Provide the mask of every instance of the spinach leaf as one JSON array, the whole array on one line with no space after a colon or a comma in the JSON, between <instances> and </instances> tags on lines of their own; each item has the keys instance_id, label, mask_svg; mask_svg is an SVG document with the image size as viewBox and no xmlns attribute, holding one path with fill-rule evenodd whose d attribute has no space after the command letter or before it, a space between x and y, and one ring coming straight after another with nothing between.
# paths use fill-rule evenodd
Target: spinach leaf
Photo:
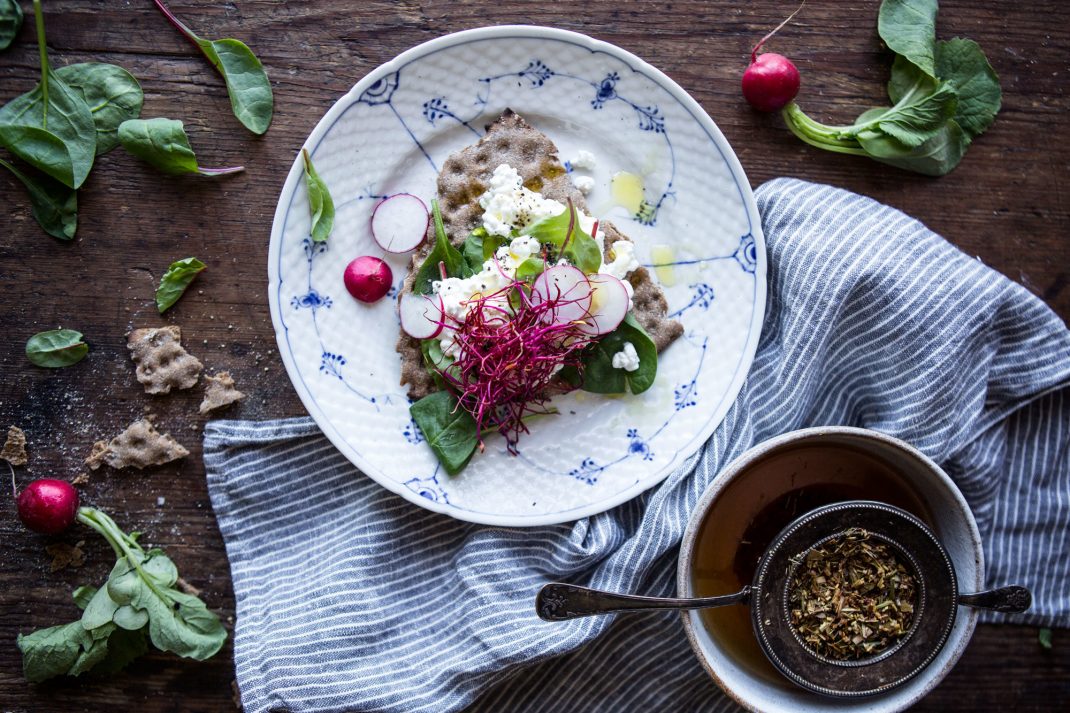
<instances>
[{"instance_id":1,"label":"spinach leaf","mask_svg":"<svg viewBox=\"0 0 1070 713\"><path fill-rule=\"evenodd\" d=\"M437 200L432 200L432 212L436 238L435 245L418 270L414 281L413 292L417 294L432 294L432 282L442 279L439 264L443 262L447 277L459 277L463 275L466 264L463 255L450 242L446 234Z\"/></svg>"},{"instance_id":2,"label":"spinach leaf","mask_svg":"<svg viewBox=\"0 0 1070 713\"><path fill-rule=\"evenodd\" d=\"M545 270L545 261L540 258L534 257L529 257L517 266L515 273L515 279L522 281L531 281Z\"/></svg>"},{"instance_id":3,"label":"spinach leaf","mask_svg":"<svg viewBox=\"0 0 1070 713\"><path fill-rule=\"evenodd\" d=\"M938 4L937 0L883 0L878 15L878 33L889 49L905 58L931 77L937 77L935 62L935 27Z\"/></svg>"},{"instance_id":4,"label":"spinach leaf","mask_svg":"<svg viewBox=\"0 0 1070 713\"><path fill-rule=\"evenodd\" d=\"M421 350L425 367L439 389L446 389L446 381L441 374L454 366L455 358L443 354L440 339L425 339L420 342Z\"/></svg>"},{"instance_id":5,"label":"spinach leaf","mask_svg":"<svg viewBox=\"0 0 1070 713\"><path fill-rule=\"evenodd\" d=\"M990 126L1001 107L1001 90L999 79L979 45L972 40L956 38L937 43L936 66L938 76L953 85L958 95L958 100L954 120L971 138L978 136Z\"/></svg>"},{"instance_id":6,"label":"spinach leaf","mask_svg":"<svg viewBox=\"0 0 1070 713\"><path fill-rule=\"evenodd\" d=\"M165 173L174 174L189 174L193 173L209 176L216 176L243 171L245 167L207 168L199 166L184 129L182 121L163 118L135 119L125 121L118 127L118 138L124 149L131 154L145 161Z\"/></svg>"},{"instance_id":7,"label":"spinach leaf","mask_svg":"<svg viewBox=\"0 0 1070 713\"><path fill-rule=\"evenodd\" d=\"M20 5L17 0L0 0L0 51L6 50L17 36L23 22L23 13Z\"/></svg>"},{"instance_id":8,"label":"spinach leaf","mask_svg":"<svg viewBox=\"0 0 1070 713\"><path fill-rule=\"evenodd\" d=\"M83 335L75 330L65 329L58 329L37 333L26 342L25 353L30 362L38 366L48 368L59 368L72 365L83 359L88 354L88 346L83 340Z\"/></svg>"},{"instance_id":9,"label":"spinach leaf","mask_svg":"<svg viewBox=\"0 0 1070 713\"><path fill-rule=\"evenodd\" d=\"M156 292L156 301L158 312L162 314L177 302L197 274L206 269L206 265L194 257L190 257L171 263L161 280Z\"/></svg>"},{"instance_id":10,"label":"spinach leaf","mask_svg":"<svg viewBox=\"0 0 1070 713\"><path fill-rule=\"evenodd\" d=\"M35 1L34 6L41 72L41 81L33 90L14 99L0 109L0 143L28 163L60 181L71 188L78 188L85 180L93 164L96 146L95 130L91 112L84 99L50 68L46 51L43 16L39 1Z\"/></svg>"},{"instance_id":11,"label":"spinach leaf","mask_svg":"<svg viewBox=\"0 0 1070 713\"><path fill-rule=\"evenodd\" d=\"M246 44L236 39L207 40L200 37L184 24L159 0L154 0L155 4L176 29L196 45L225 80L234 115L252 132L259 135L267 131L273 117L273 95L270 83L261 63Z\"/></svg>"},{"instance_id":12,"label":"spinach leaf","mask_svg":"<svg viewBox=\"0 0 1070 713\"><path fill-rule=\"evenodd\" d=\"M462 246L461 251L465 264L462 273L462 277L468 277L482 271L484 262L488 258L483 258L485 246L486 231L481 228L477 228L466 239Z\"/></svg>"},{"instance_id":13,"label":"spinach leaf","mask_svg":"<svg viewBox=\"0 0 1070 713\"><path fill-rule=\"evenodd\" d=\"M574 206L571 206L559 214L545 218L523 229L520 234L533 237L543 244L550 244L559 249L564 246L563 257L586 274L596 273L601 264L602 254L595 239L580 229L578 215ZM570 222L573 227L569 235Z\"/></svg>"},{"instance_id":14,"label":"spinach leaf","mask_svg":"<svg viewBox=\"0 0 1070 713\"><path fill-rule=\"evenodd\" d=\"M57 69L54 73L79 93L90 109L96 130L96 156L102 155L119 145L117 131L121 122L139 117L143 102L143 92L136 78L123 68L113 64L92 62L75 64Z\"/></svg>"},{"instance_id":15,"label":"spinach leaf","mask_svg":"<svg viewBox=\"0 0 1070 713\"><path fill-rule=\"evenodd\" d=\"M12 164L0 158L0 164L13 173L28 191L31 203L31 213L40 226L50 235L65 240L73 240L77 227L77 191L45 175L31 177L16 169Z\"/></svg>"},{"instance_id":16,"label":"spinach leaf","mask_svg":"<svg viewBox=\"0 0 1070 713\"><path fill-rule=\"evenodd\" d=\"M478 443L477 427L474 419L457 401L453 395L445 391L437 391L421 399L410 406L410 413L416 423L420 428L432 450L448 474L453 475L461 471L474 453Z\"/></svg>"},{"instance_id":17,"label":"spinach leaf","mask_svg":"<svg viewBox=\"0 0 1070 713\"><path fill-rule=\"evenodd\" d=\"M310 209L311 221L310 236L314 242L325 242L328 238L333 227L335 212L333 200L326 184L319 176L314 167L306 149L302 149L304 174Z\"/></svg>"},{"instance_id":18,"label":"spinach leaf","mask_svg":"<svg viewBox=\"0 0 1070 713\"><path fill-rule=\"evenodd\" d=\"M658 357L655 344L630 311L616 330L604 336L585 351L582 379L582 388L589 392L605 394L626 393L626 388L633 394L639 394L650 388L656 378ZM639 368L632 372L612 367L613 355L624 349L624 344L631 342L639 357Z\"/></svg>"}]
</instances>

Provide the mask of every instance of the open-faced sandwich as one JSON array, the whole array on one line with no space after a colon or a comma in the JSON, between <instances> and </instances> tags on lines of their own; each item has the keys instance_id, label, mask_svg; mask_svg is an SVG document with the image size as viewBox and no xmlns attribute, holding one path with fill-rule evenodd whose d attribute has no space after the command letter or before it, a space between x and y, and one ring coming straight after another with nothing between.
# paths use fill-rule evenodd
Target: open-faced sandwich
<instances>
[{"instance_id":1,"label":"open-faced sandwich","mask_svg":"<svg viewBox=\"0 0 1070 713\"><path fill-rule=\"evenodd\" d=\"M588 215L583 195L574 187L552 141L507 109L477 143L449 156L440 172L426 242L415 252L398 302L403 330L396 346L402 360L402 380L413 402L410 413L447 472L456 474L483 445L483 435L500 432L512 453L532 416L554 412L549 402L553 395L577 389L603 394L643 393L655 381L658 354L684 331L680 323L668 318L665 296L634 256L634 244L611 224Z\"/></svg>"}]
</instances>

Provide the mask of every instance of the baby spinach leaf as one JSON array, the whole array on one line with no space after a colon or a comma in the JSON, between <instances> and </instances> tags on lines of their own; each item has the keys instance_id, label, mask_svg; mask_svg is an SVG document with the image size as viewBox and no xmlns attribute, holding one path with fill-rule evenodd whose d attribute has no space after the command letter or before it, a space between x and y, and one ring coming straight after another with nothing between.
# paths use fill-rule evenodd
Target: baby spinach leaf
<instances>
[{"instance_id":1,"label":"baby spinach leaf","mask_svg":"<svg viewBox=\"0 0 1070 713\"><path fill-rule=\"evenodd\" d=\"M972 40L956 38L955 39L937 42L936 63L937 76L953 85L958 95L958 102L954 118L956 123L972 138L981 134L990 126L1001 107L1001 89L998 76L992 68L979 45Z\"/></svg>"},{"instance_id":2,"label":"baby spinach leaf","mask_svg":"<svg viewBox=\"0 0 1070 713\"><path fill-rule=\"evenodd\" d=\"M515 276L517 280L526 281L532 280L545 270L545 261L537 257L529 257L516 267Z\"/></svg>"},{"instance_id":3,"label":"baby spinach leaf","mask_svg":"<svg viewBox=\"0 0 1070 713\"><path fill-rule=\"evenodd\" d=\"M38 2L34 5L41 71L41 82L31 91L15 98L0 109L0 143L28 163L72 188L78 188L85 180L93 164L96 146L95 130L91 112L84 99L50 68L45 43L43 16Z\"/></svg>"},{"instance_id":4,"label":"baby spinach leaf","mask_svg":"<svg viewBox=\"0 0 1070 713\"><path fill-rule=\"evenodd\" d=\"M547 217L525 228L521 233L535 238L541 243L547 243L559 248L564 247L564 255L572 265L589 274L597 271L601 264L602 254L596 241L579 227L578 215L573 205L555 216ZM569 230L570 223L573 227L570 235Z\"/></svg>"},{"instance_id":5,"label":"baby spinach leaf","mask_svg":"<svg viewBox=\"0 0 1070 713\"><path fill-rule=\"evenodd\" d=\"M878 15L878 31L881 38L891 51L903 56L931 77L938 77L935 66L935 29L938 0L883 0Z\"/></svg>"},{"instance_id":6,"label":"baby spinach leaf","mask_svg":"<svg viewBox=\"0 0 1070 713\"><path fill-rule=\"evenodd\" d=\"M314 167L306 149L302 149L303 163L311 217L311 225L310 234L313 242L325 242L333 228L335 213L333 200L326 184L319 176Z\"/></svg>"},{"instance_id":7,"label":"baby spinach leaf","mask_svg":"<svg viewBox=\"0 0 1070 713\"><path fill-rule=\"evenodd\" d=\"M199 166L184 129L182 121L163 118L135 119L125 121L118 127L118 138L124 149L165 173L174 174L190 174L194 173L207 176L216 176L243 171L245 167L207 168Z\"/></svg>"},{"instance_id":8,"label":"baby spinach leaf","mask_svg":"<svg viewBox=\"0 0 1070 713\"><path fill-rule=\"evenodd\" d=\"M200 37L184 24L159 0L154 0L155 4L176 29L197 46L225 80L233 111L238 120L256 135L265 133L271 122L273 114L273 97L270 82L259 60L247 46L239 40L228 38L217 40L208 40Z\"/></svg>"},{"instance_id":9,"label":"baby spinach leaf","mask_svg":"<svg viewBox=\"0 0 1070 713\"><path fill-rule=\"evenodd\" d=\"M23 13L20 5L17 0L0 0L0 51L6 50L12 43L21 28L23 21Z\"/></svg>"},{"instance_id":10,"label":"baby spinach leaf","mask_svg":"<svg viewBox=\"0 0 1070 713\"><path fill-rule=\"evenodd\" d=\"M162 314L177 302L197 274L206 269L206 265L194 257L190 257L171 263L161 280L156 292L156 301L158 312Z\"/></svg>"},{"instance_id":11,"label":"baby spinach leaf","mask_svg":"<svg viewBox=\"0 0 1070 713\"><path fill-rule=\"evenodd\" d=\"M88 352L88 346L83 340L83 335L75 330L65 329L57 329L38 333L31 337L27 342L25 349L26 356L35 365L48 368L59 368L73 365L85 357Z\"/></svg>"},{"instance_id":12,"label":"baby spinach leaf","mask_svg":"<svg viewBox=\"0 0 1070 713\"><path fill-rule=\"evenodd\" d=\"M432 294L432 282L442 279L439 263L444 263L445 272L448 277L459 277L463 275L465 264L464 256L450 242L446 233L437 200L432 200L432 211L435 233L435 245L422 264L416 275L413 288L415 294Z\"/></svg>"},{"instance_id":13,"label":"baby spinach leaf","mask_svg":"<svg viewBox=\"0 0 1070 713\"><path fill-rule=\"evenodd\" d=\"M610 394L625 393L627 389L633 394L639 394L650 388L656 378L657 368L657 349L653 341L630 311L617 329L601 338L584 352L584 367L582 375L582 389L593 393ZM612 367L613 355L623 350L625 342L631 342L639 357L639 368L632 372Z\"/></svg>"},{"instance_id":14,"label":"baby spinach leaf","mask_svg":"<svg viewBox=\"0 0 1070 713\"><path fill-rule=\"evenodd\" d=\"M121 122L139 117L143 102L143 92L136 78L124 69L114 64L92 62L74 64L54 70L55 74L81 95L91 112L96 132L96 156L102 155L119 145L117 132Z\"/></svg>"},{"instance_id":15,"label":"baby spinach leaf","mask_svg":"<svg viewBox=\"0 0 1070 713\"><path fill-rule=\"evenodd\" d=\"M462 277L468 277L481 271L485 262L484 253L484 241L485 231L481 231L477 230L470 234L466 239L461 249L465 264L465 268Z\"/></svg>"},{"instance_id":16,"label":"baby spinach leaf","mask_svg":"<svg viewBox=\"0 0 1070 713\"><path fill-rule=\"evenodd\" d=\"M478 436L476 422L467 411L461 407L453 395L445 391L438 391L424 397L410 406L410 413L416 423L420 428L429 445L448 474L454 475L463 469L473 454L478 444Z\"/></svg>"},{"instance_id":17,"label":"baby spinach leaf","mask_svg":"<svg viewBox=\"0 0 1070 713\"><path fill-rule=\"evenodd\" d=\"M69 240L74 238L77 227L77 191L45 175L31 176L25 174L6 161L0 158L0 164L12 172L25 187L30 197L32 215L46 233L60 239Z\"/></svg>"}]
</instances>

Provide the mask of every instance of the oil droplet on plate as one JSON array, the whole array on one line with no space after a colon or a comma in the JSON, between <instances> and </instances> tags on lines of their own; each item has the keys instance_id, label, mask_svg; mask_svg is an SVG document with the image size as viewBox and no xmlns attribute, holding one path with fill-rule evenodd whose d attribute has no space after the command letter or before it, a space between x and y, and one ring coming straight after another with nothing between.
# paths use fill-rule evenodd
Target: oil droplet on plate
<instances>
[{"instance_id":1,"label":"oil droplet on plate","mask_svg":"<svg viewBox=\"0 0 1070 713\"><path fill-rule=\"evenodd\" d=\"M644 200L644 188L642 178L634 173L620 171L611 176L611 194L614 204L623 207L632 215L638 214Z\"/></svg>"},{"instance_id":2,"label":"oil droplet on plate","mask_svg":"<svg viewBox=\"0 0 1070 713\"><path fill-rule=\"evenodd\" d=\"M660 245L653 245L650 250L650 256L651 262L654 266L655 275L659 283L664 286L670 287L676 284L676 275L672 264L675 259L675 254L673 248L668 245L658 244Z\"/></svg>"}]
</instances>

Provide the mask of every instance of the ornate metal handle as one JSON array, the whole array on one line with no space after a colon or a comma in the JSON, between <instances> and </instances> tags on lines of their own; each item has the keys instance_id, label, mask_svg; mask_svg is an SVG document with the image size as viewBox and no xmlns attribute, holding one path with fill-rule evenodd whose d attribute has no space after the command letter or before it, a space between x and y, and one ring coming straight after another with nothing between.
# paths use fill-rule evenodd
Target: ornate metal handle
<instances>
[{"instance_id":1,"label":"ornate metal handle","mask_svg":"<svg viewBox=\"0 0 1070 713\"><path fill-rule=\"evenodd\" d=\"M750 594L749 586L737 593L712 597L687 599L675 598L660 598L612 593L569 584L551 583L542 587L536 598L536 611L539 617L548 621L560 621L599 614L639 610L689 609L721 606L746 602Z\"/></svg>"},{"instance_id":2,"label":"ornate metal handle","mask_svg":"<svg viewBox=\"0 0 1070 713\"><path fill-rule=\"evenodd\" d=\"M975 593L959 594L958 599L959 604L977 608L987 609L1007 613L1020 613L1029 609L1032 602L1031 592L1025 587L1017 585L1012 585Z\"/></svg>"}]
</instances>

